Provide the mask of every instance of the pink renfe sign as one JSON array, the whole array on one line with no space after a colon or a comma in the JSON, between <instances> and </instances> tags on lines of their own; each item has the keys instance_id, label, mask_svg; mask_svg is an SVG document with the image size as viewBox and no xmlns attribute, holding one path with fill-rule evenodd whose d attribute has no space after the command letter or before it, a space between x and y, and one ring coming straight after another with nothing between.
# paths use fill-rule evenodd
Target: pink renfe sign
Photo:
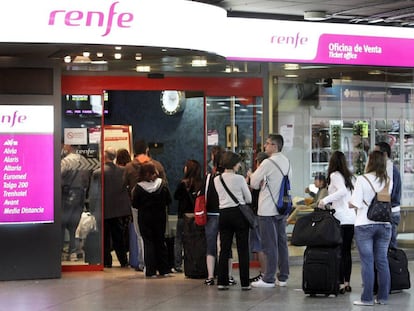
<instances>
[{"instance_id":1,"label":"pink renfe sign","mask_svg":"<svg viewBox=\"0 0 414 311\"><path fill-rule=\"evenodd\" d=\"M53 109L49 106L0 106L0 145L1 163L0 198L1 202L0 209L0 224L39 223L50 223L54 221L54 177L53 164ZM39 123L39 114L43 114L42 120L43 124Z\"/></svg>"},{"instance_id":2,"label":"pink renfe sign","mask_svg":"<svg viewBox=\"0 0 414 311\"><path fill-rule=\"evenodd\" d=\"M366 36L342 35L324 34L320 36L317 53L314 62L325 63L363 65L381 65L386 64L389 66L414 66L414 59L411 54L414 48L414 40L403 38L393 38Z\"/></svg>"},{"instance_id":3,"label":"pink renfe sign","mask_svg":"<svg viewBox=\"0 0 414 311\"><path fill-rule=\"evenodd\" d=\"M1 195L0 223L38 223L53 222L54 218L53 197L53 134L40 134L32 135L28 134L8 135L4 135L0 134L2 172L0 188Z\"/></svg>"}]
</instances>

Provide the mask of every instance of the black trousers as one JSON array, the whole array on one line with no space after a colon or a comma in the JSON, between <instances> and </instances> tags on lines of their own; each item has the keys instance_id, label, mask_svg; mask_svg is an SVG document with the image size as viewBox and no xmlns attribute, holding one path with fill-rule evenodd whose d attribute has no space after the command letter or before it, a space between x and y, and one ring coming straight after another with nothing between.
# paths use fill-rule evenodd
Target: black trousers
<instances>
[{"instance_id":1,"label":"black trousers","mask_svg":"<svg viewBox=\"0 0 414 311\"><path fill-rule=\"evenodd\" d=\"M220 241L221 242L218 269L218 285L228 285L229 281L229 267L228 262L231 257L232 245L234 234L236 238L236 243L239 261L239 269L241 286L245 287L249 286L249 225L238 207L233 207L231 208L220 209L219 223Z\"/></svg>"},{"instance_id":2,"label":"black trousers","mask_svg":"<svg viewBox=\"0 0 414 311\"><path fill-rule=\"evenodd\" d=\"M340 284L344 284L344 282L349 282L350 280L352 269L352 260L351 249L354 233L354 225L341 225L341 229L343 241L341 248L341 261L339 274L339 278Z\"/></svg>"},{"instance_id":3,"label":"black trousers","mask_svg":"<svg viewBox=\"0 0 414 311\"><path fill-rule=\"evenodd\" d=\"M126 266L128 263L127 253L128 251L125 238L123 220L120 216L119 218L112 218L104 220L104 266L112 266L112 258L111 251L113 247L121 266Z\"/></svg>"}]
</instances>

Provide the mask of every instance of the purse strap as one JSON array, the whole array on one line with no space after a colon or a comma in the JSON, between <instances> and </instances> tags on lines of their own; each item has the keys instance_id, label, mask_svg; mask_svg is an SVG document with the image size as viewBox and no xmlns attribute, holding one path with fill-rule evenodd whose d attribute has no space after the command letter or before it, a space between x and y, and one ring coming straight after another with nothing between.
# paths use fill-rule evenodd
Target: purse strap
<instances>
[{"instance_id":1,"label":"purse strap","mask_svg":"<svg viewBox=\"0 0 414 311\"><path fill-rule=\"evenodd\" d=\"M222 184L224 188L229 195L232 199L237 205L240 205L239 201L237 199L234 195L229 189L225 183L223 178L221 174L219 177Z\"/></svg>"},{"instance_id":2,"label":"purse strap","mask_svg":"<svg viewBox=\"0 0 414 311\"><path fill-rule=\"evenodd\" d=\"M376 193L377 195L377 193L374 188L370 180L364 175L362 175L368 182L372 189L374 193L374 195L374 197ZM389 180L387 177L387 181L386 184L380 192L384 191L384 189L387 193L388 192L389 186ZM364 203L368 206L370 205L364 200L363 199L363 203Z\"/></svg>"}]
</instances>

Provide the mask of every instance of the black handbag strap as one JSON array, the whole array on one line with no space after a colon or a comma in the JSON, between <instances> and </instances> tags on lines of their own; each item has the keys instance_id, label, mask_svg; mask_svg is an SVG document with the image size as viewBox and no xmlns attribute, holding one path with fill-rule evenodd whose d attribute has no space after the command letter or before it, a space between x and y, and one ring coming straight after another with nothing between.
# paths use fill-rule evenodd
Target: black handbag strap
<instances>
[{"instance_id":1,"label":"black handbag strap","mask_svg":"<svg viewBox=\"0 0 414 311\"><path fill-rule=\"evenodd\" d=\"M237 205L240 205L239 201L237 199L234 195L229 189L225 183L223 178L221 174L219 177L222 184L224 188L229 195Z\"/></svg>"}]
</instances>

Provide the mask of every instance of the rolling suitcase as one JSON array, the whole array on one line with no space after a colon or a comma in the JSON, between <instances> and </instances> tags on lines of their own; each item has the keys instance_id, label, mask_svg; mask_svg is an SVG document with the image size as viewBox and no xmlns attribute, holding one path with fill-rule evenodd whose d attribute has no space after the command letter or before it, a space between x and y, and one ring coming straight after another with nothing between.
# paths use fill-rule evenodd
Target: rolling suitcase
<instances>
[{"instance_id":1,"label":"rolling suitcase","mask_svg":"<svg viewBox=\"0 0 414 311\"><path fill-rule=\"evenodd\" d=\"M184 273L186 277L199 279L200 278L207 278L206 254L207 244L206 245L205 231L203 226L199 226L195 224L194 217L186 217L185 215L184 219L183 238L184 260Z\"/></svg>"},{"instance_id":2,"label":"rolling suitcase","mask_svg":"<svg viewBox=\"0 0 414 311\"><path fill-rule=\"evenodd\" d=\"M405 253L402 249L391 249L391 247L388 251L388 257L391 279L391 283L390 292L393 293L398 292L405 289L409 289L411 284L410 283L410 276L408 268L408 262L407 257Z\"/></svg>"},{"instance_id":3,"label":"rolling suitcase","mask_svg":"<svg viewBox=\"0 0 414 311\"><path fill-rule=\"evenodd\" d=\"M327 296L332 295L338 296L339 290L339 276L340 254L340 247L307 247L304 252L303 273L302 287L305 294L309 294L310 296L323 295Z\"/></svg>"}]
</instances>

